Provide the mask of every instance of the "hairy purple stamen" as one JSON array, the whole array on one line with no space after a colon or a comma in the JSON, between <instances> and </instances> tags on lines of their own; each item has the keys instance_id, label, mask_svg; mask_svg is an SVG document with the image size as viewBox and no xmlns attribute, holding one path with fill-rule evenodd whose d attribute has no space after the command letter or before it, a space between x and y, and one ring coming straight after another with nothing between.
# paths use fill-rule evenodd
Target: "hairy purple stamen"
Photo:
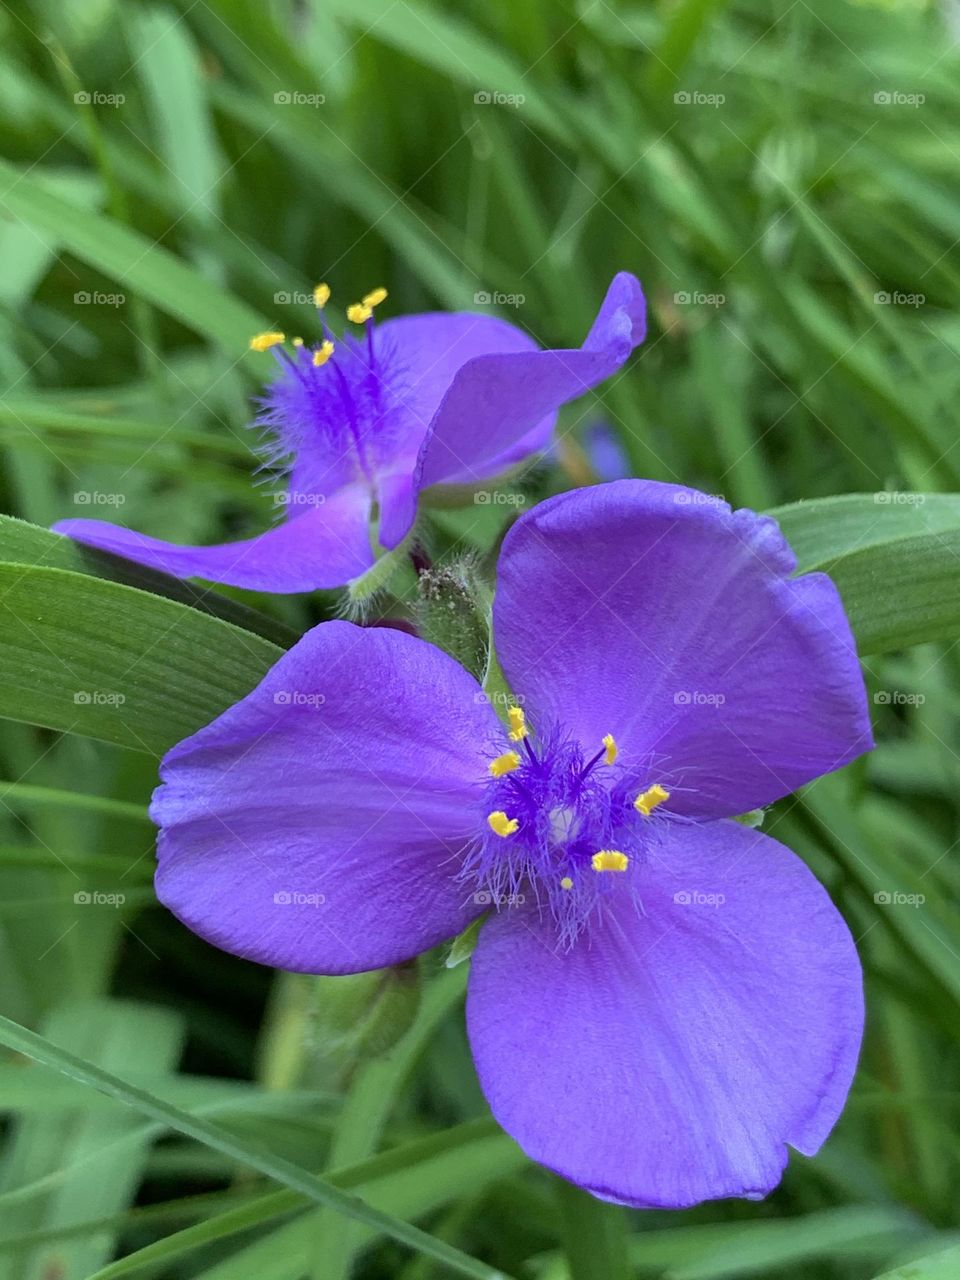
<instances>
[{"instance_id":1,"label":"hairy purple stamen","mask_svg":"<svg viewBox=\"0 0 960 1280\"><path fill-rule=\"evenodd\" d=\"M481 833L468 853L460 875L476 887L475 901L498 906L516 906L530 895L553 915L562 945L570 947L612 893L627 893L636 900L636 872L646 861L666 815L651 813L670 794L652 782L649 761L642 768L617 766L613 740L587 761L581 746L557 726L533 737L521 717L517 718L523 751L509 751L494 762L485 792Z\"/></svg>"}]
</instances>

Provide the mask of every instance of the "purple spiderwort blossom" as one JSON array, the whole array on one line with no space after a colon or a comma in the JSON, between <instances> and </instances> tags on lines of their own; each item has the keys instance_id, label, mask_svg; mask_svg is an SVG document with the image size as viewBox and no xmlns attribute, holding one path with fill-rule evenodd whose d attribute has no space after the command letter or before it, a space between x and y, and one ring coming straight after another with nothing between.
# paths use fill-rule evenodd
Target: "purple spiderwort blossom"
<instances>
[{"instance_id":1,"label":"purple spiderwort blossom","mask_svg":"<svg viewBox=\"0 0 960 1280\"><path fill-rule=\"evenodd\" d=\"M308 633L245 699L166 755L152 809L159 834L158 896L188 927L231 953L289 970L338 975L400 963L456 934L493 902L501 906L482 926L468 979L467 1026L481 1083L495 1116L531 1157L599 1196L636 1206L683 1207L711 1198L764 1195L780 1181L788 1144L808 1155L820 1148L841 1110L857 1063L863 1016L860 968L850 931L802 860L769 836L731 820L847 763L872 745L864 686L842 602L825 574L791 577L797 562L774 521L675 485L627 480L554 497L522 517L507 535L500 558L493 621L497 655L517 700L504 727L473 677L437 648L407 634L329 621Z\"/></svg>"},{"instance_id":2,"label":"purple spiderwort blossom","mask_svg":"<svg viewBox=\"0 0 960 1280\"><path fill-rule=\"evenodd\" d=\"M494 479L524 458L548 448L559 407L616 373L646 334L645 301L638 281L627 272L616 275L581 349L542 350L526 332L499 318L471 313L433 313L394 318L374 326L373 310L387 295L381 288L348 309L348 320L363 327L361 335L335 338L321 314L330 292L324 284L315 292L325 337L315 349L296 342L291 353L283 349L283 333L265 333L252 340L257 350L275 349L281 372L267 390L259 420L276 442L267 461L290 466L284 520L273 529L246 541L202 547L178 546L99 520L67 519L53 527L80 542L180 577L192 577L277 594L341 586L363 574L374 562L369 525L376 509L379 541L387 549L397 546L413 526L419 492L441 483L475 485Z\"/></svg>"}]
</instances>

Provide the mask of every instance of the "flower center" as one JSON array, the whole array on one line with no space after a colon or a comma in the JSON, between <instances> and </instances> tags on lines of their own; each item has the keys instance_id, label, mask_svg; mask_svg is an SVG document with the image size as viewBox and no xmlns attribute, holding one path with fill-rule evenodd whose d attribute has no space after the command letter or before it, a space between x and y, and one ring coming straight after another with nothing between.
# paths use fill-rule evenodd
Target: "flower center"
<instances>
[{"instance_id":1,"label":"flower center","mask_svg":"<svg viewBox=\"0 0 960 1280\"><path fill-rule=\"evenodd\" d=\"M284 372L268 389L260 422L276 436L276 444L267 458L268 465L278 466L286 459L293 459L292 487L299 492L325 491L358 478L373 489L380 470L409 443L410 413L405 409L403 368L393 345L375 332L374 311L387 297L386 288L375 289L347 308L348 321L366 332L361 336L334 334L323 312L331 294L328 285L318 284L313 294L322 333L322 341L309 346L300 338L292 339L292 352L284 348L286 337L281 331L258 334L250 342L255 351L276 350Z\"/></svg>"},{"instance_id":2,"label":"flower center","mask_svg":"<svg viewBox=\"0 0 960 1280\"><path fill-rule=\"evenodd\" d=\"M570 946L613 893L636 893L636 869L642 865L657 834L656 823L667 811L655 812L670 799L670 792L649 777L649 766L623 766L614 737L607 734L592 755L560 728L534 735L520 707L510 707L508 737L514 745L490 762L482 832L469 852L462 873L478 887L478 901L510 906L531 896L552 912L562 941Z\"/></svg>"}]
</instances>

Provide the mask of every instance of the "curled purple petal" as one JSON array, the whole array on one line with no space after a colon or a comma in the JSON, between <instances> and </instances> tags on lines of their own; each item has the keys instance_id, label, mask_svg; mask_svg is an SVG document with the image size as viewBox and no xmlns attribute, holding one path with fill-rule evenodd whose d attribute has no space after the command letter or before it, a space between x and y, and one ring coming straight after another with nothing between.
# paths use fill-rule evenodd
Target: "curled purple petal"
<instances>
[{"instance_id":1,"label":"curled purple petal","mask_svg":"<svg viewBox=\"0 0 960 1280\"><path fill-rule=\"evenodd\" d=\"M582 347L574 350L537 350L513 354L480 356L461 366L437 411L421 451L418 472L419 488L442 482L472 483L495 475L521 439L531 432L542 432L542 424L566 402L580 396L614 373L645 338L647 309L639 282L629 273L619 273L612 282L597 317Z\"/></svg>"}]
</instances>

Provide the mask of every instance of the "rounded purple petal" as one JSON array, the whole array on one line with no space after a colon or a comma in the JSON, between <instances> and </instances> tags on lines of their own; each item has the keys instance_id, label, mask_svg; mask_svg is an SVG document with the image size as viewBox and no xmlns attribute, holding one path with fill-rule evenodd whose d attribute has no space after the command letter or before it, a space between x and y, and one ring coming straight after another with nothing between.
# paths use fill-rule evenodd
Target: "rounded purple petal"
<instances>
[{"instance_id":1,"label":"rounded purple petal","mask_svg":"<svg viewBox=\"0 0 960 1280\"><path fill-rule=\"evenodd\" d=\"M302 509L269 531L244 541L199 547L177 545L99 520L68 519L53 526L54 530L82 543L181 578L196 578L247 589L283 594L337 587L365 572L374 563L369 534L370 497L362 487L352 486Z\"/></svg>"},{"instance_id":2,"label":"rounded purple petal","mask_svg":"<svg viewBox=\"0 0 960 1280\"><path fill-rule=\"evenodd\" d=\"M517 446L528 436L543 446L549 437L543 425L564 403L587 392L621 367L635 347L644 340L646 329L645 301L638 280L627 272L615 276L595 321L581 349L533 350L522 353L480 356L464 364L441 402L421 451L417 479L420 488L442 482L473 483L495 475L517 457Z\"/></svg>"},{"instance_id":3,"label":"rounded purple petal","mask_svg":"<svg viewBox=\"0 0 960 1280\"><path fill-rule=\"evenodd\" d=\"M485 777L489 738L497 733L497 720L474 679L452 659L427 643L393 629L362 629L340 621L313 628L282 658L251 694L169 753L161 766L162 785L155 793L150 815L160 828L156 885L159 899L196 933L229 952L283 969L329 974L358 972L401 962L458 933L481 910L457 875L461 854L475 834L475 813Z\"/></svg>"},{"instance_id":4,"label":"rounded purple petal","mask_svg":"<svg viewBox=\"0 0 960 1280\"><path fill-rule=\"evenodd\" d=\"M872 746L866 694L850 629L836 588L822 573L791 579L796 562L774 521L679 486L628 480L581 490L549 500L521 518L506 537L499 563L493 622L498 656L511 689L523 696L532 723L561 723L586 746L611 733L620 747L619 764L640 769L671 792L670 810L698 817L731 816L769 803L824 773L839 768Z\"/></svg>"},{"instance_id":5,"label":"rounded purple petal","mask_svg":"<svg viewBox=\"0 0 960 1280\"><path fill-rule=\"evenodd\" d=\"M469 1036L481 1083L496 1118L533 1159L602 1197L640 1207L681 1208L714 1198L764 1195L779 1183L789 1145L810 1156L823 1144L843 1106L856 1067L863 1018L860 965L848 929L824 890L796 855L768 837L731 822L675 823L658 856L640 869L641 905L626 895L568 952L558 947L553 926L529 908L505 910L485 924L473 960L467 1006Z\"/></svg>"}]
</instances>

